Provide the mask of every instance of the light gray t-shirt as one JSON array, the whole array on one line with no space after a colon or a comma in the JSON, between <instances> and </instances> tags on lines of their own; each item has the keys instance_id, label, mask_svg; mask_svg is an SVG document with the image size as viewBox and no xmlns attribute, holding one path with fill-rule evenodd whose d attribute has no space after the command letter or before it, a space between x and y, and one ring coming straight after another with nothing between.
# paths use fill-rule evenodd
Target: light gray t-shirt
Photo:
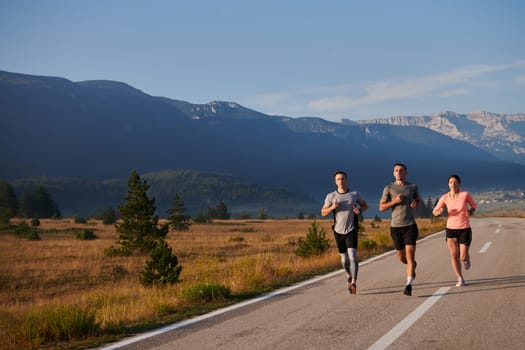
<instances>
[{"instance_id":1,"label":"light gray t-shirt","mask_svg":"<svg viewBox=\"0 0 525 350\"><path fill-rule=\"evenodd\" d=\"M389 202L399 194L402 194L404 197L402 202L392 207L392 212L391 227L401 227L410 226L416 223L410 204L413 199L420 201L417 185L412 183L406 182L402 185L399 185L394 182L386 186L385 187L380 201L385 201Z\"/></svg>"},{"instance_id":2,"label":"light gray t-shirt","mask_svg":"<svg viewBox=\"0 0 525 350\"><path fill-rule=\"evenodd\" d=\"M326 197L324 202L324 206L331 206L336 199L339 204L338 208L335 211L335 225L334 229L336 233L343 234L347 234L354 229L354 215L353 208L358 206L357 201L362 199L361 194L357 191L349 191L343 194L339 193L336 189L336 191L329 193Z\"/></svg>"}]
</instances>

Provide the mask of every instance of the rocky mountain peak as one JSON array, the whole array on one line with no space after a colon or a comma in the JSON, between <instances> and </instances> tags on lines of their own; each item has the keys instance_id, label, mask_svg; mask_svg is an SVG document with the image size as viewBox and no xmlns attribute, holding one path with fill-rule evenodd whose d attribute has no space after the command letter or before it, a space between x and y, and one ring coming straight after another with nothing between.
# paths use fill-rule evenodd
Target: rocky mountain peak
<instances>
[{"instance_id":1,"label":"rocky mountain peak","mask_svg":"<svg viewBox=\"0 0 525 350\"><path fill-rule=\"evenodd\" d=\"M358 121L359 124L382 124L406 126L417 126L427 128L455 139L465 141L488 151L492 154L507 160L516 161L521 163L525 163L525 114L497 114L481 110L477 110L465 114L461 114L451 111L444 111L431 116L396 116L382 119L366 120Z\"/></svg>"}]
</instances>

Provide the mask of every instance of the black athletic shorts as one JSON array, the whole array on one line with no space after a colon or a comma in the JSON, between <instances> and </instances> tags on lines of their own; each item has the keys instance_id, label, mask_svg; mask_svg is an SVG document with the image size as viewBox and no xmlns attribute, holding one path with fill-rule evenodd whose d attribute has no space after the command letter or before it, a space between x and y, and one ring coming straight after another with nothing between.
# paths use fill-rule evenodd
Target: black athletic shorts
<instances>
[{"instance_id":1,"label":"black athletic shorts","mask_svg":"<svg viewBox=\"0 0 525 350\"><path fill-rule=\"evenodd\" d=\"M446 228L446 239L449 238L456 238L460 244L464 244L465 245L470 246L472 239L472 231L470 227L469 228L459 229L452 229Z\"/></svg>"},{"instance_id":2,"label":"black athletic shorts","mask_svg":"<svg viewBox=\"0 0 525 350\"><path fill-rule=\"evenodd\" d=\"M396 250L401 250L405 248L405 245L415 245L419 234L417 224L413 224L413 225L401 227L391 227L390 230L391 236Z\"/></svg>"},{"instance_id":3,"label":"black athletic shorts","mask_svg":"<svg viewBox=\"0 0 525 350\"><path fill-rule=\"evenodd\" d=\"M347 252L347 249L352 248L357 248L358 240L358 231L359 230L355 229L346 234L340 234L334 231L334 237L338 248L338 252L342 254Z\"/></svg>"}]
</instances>

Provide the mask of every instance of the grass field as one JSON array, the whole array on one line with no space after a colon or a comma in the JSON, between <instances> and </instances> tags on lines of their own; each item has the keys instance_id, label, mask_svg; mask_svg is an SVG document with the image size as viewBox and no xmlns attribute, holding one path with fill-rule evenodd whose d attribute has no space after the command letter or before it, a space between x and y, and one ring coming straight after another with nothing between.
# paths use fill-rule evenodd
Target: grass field
<instances>
[{"instance_id":1,"label":"grass field","mask_svg":"<svg viewBox=\"0 0 525 350\"><path fill-rule=\"evenodd\" d=\"M147 288L140 285L139 276L149 256L109 257L104 254L104 249L116 243L117 235L114 225L107 226L96 220L90 220L84 224L75 223L73 219L43 219L39 228L41 240L31 241L17 236L6 229L0 235L0 336L2 349L79 348L95 345L196 315L320 274L340 269L339 259L330 228L331 220L317 220L331 242L331 248L324 255L305 258L295 255L299 239L305 237L314 220L236 220L216 221L210 224L193 224L190 230L184 232L170 231L167 240L182 267L181 281L171 286ZM359 259L363 260L392 248L388 229L389 221L375 222L368 219L362 222L364 230L360 239ZM418 219L421 237L444 228L444 221L431 223L429 219ZM79 240L75 236L85 229L94 230L97 240Z\"/></svg>"}]
</instances>

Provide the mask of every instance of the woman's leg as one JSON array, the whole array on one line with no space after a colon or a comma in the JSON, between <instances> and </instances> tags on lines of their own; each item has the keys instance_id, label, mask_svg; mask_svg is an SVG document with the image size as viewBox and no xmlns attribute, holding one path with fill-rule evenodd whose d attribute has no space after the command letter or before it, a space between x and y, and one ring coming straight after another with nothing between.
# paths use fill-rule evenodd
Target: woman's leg
<instances>
[{"instance_id":1,"label":"woman's leg","mask_svg":"<svg viewBox=\"0 0 525 350\"><path fill-rule=\"evenodd\" d=\"M460 251L460 257L461 261L465 264L465 268L467 269L471 266L470 265L469 246L465 244L461 244L459 245Z\"/></svg>"},{"instance_id":2,"label":"woman's leg","mask_svg":"<svg viewBox=\"0 0 525 350\"><path fill-rule=\"evenodd\" d=\"M460 262L459 259L460 255L458 239L456 238L447 238L447 242L451 258L451 261L453 269L456 274L458 279L463 279Z\"/></svg>"}]
</instances>

